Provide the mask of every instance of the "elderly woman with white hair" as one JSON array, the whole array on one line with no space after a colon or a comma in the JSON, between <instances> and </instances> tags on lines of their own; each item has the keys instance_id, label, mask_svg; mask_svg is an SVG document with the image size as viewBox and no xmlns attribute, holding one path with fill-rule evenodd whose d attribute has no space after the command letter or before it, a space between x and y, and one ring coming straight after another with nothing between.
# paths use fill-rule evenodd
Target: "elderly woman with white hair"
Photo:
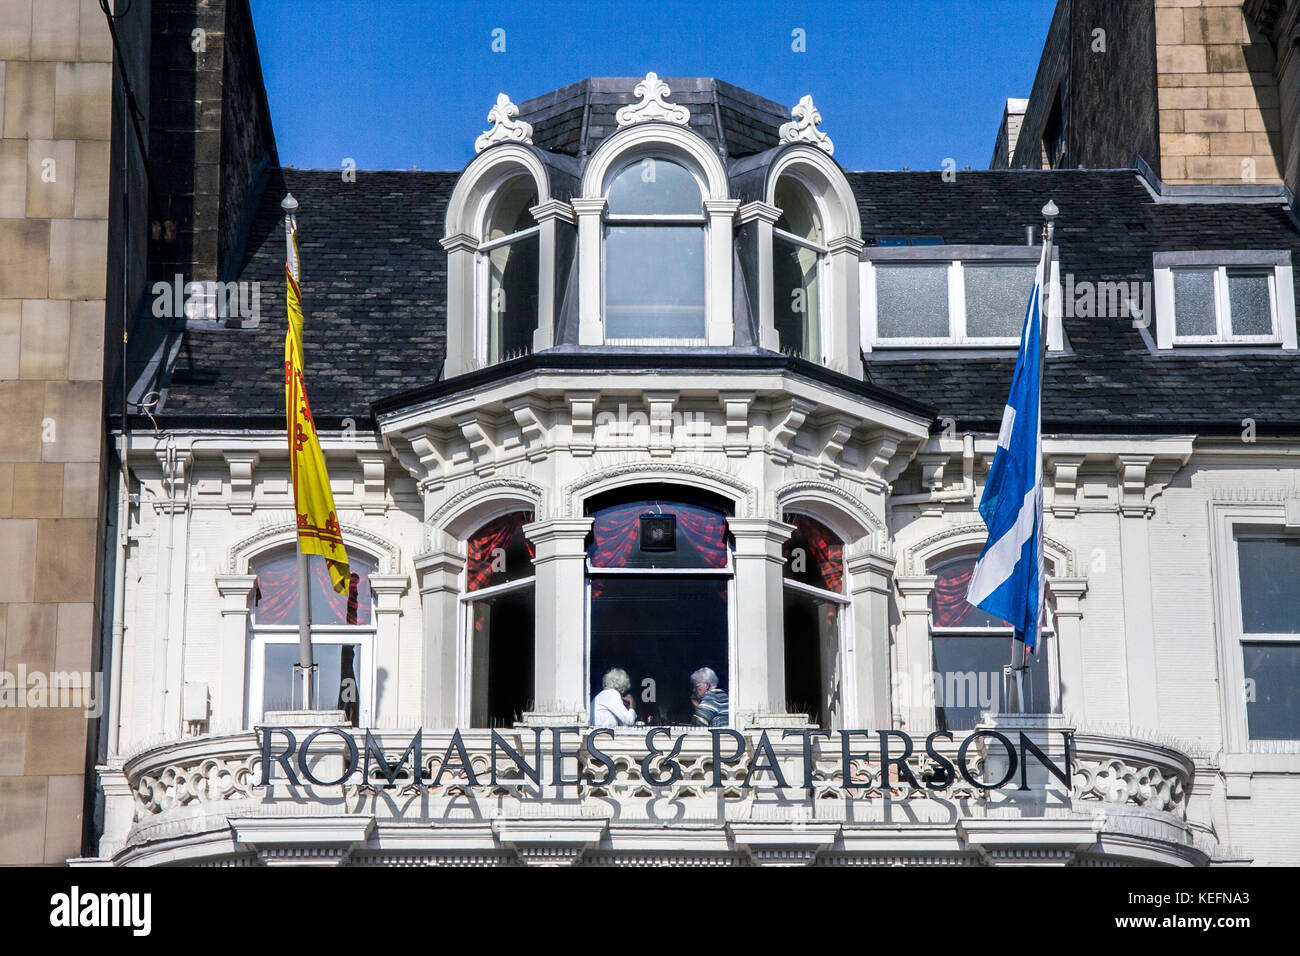
<instances>
[{"instance_id":1,"label":"elderly woman with white hair","mask_svg":"<svg viewBox=\"0 0 1300 956\"><path fill-rule=\"evenodd\" d=\"M692 686L692 701L695 707L694 721L696 725L707 727L726 727L728 720L728 697L725 691L720 688L718 675L712 668L702 667L691 674L690 679Z\"/></svg>"},{"instance_id":2,"label":"elderly woman with white hair","mask_svg":"<svg viewBox=\"0 0 1300 956\"><path fill-rule=\"evenodd\" d=\"M637 717L631 692L631 681L626 671L620 668L612 668L604 674L602 682L603 688L593 699L591 707L591 719L593 728L607 727L611 728L634 725Z\"/></svg>"}]
</instances>

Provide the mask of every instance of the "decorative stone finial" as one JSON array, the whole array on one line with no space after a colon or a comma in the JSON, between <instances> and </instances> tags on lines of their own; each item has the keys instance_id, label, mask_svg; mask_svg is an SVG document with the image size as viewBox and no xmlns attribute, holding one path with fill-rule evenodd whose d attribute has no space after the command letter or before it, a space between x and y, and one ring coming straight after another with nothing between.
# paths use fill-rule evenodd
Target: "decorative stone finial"
<instances>
[{"instance_id":1,"label":"decorative stone finial","mask_svg":"<svg viewBox=\"0 0 1300 956\"><path fill-rule=\"evenodd\" d=\"M512 103L506 93L499 93L496 103L487 116L488 122L493 124L492 128L483 132L475 141L476 154L497 143L511 141L532 145L533 126L529 123L514 119L518 114L518 106Z\"/></svg>"},{"instance_id":2,"label":"decorative stone finial","mask_svg":"<svg viewBox=\"0 0 1300 956\"><path fill-rule=\"evenodd\" d=\"M653 72L649 72L643 80L637 84L633 91L635 95L641 98L639 102L622 108L617 111L616 118L619 128L647 121L663 121L684 125L688 123L690 117L689 110L683 106L666 103L665 98L671 92L668 86Z\"/></svg>"},{"instance_id":3,"label":"decorative stone finial","mask_svg":"<svg viewBox=\"0 0 1300 956\"><path fill-rule=\"evenodd\" d=\"M809 142L829 154L833 154L833 143L829 136L817 128L823 119L814 104L811 95L804 95L792 110L791 114L794 121L783 124L779 131L780 143Z\"/></svg>"}]
</instances>

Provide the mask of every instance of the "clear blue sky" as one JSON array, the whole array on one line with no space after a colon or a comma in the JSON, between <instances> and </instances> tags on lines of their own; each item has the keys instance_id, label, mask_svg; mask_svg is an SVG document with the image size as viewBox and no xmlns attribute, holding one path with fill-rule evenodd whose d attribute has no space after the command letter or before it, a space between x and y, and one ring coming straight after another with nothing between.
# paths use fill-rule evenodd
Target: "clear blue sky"
<instances>
[{"instance_id":1,"label":"clear blue sky","mask_svg":"<svg viewBox=\"0 0 1300 956\"><path fill-rule=\"evenodd\" d=\"M980 170L988 165L1006 97L1028 95L1056 0L994 0L815 2L601 2L436 2L429 0L250 0L281 162L302 168L339 168L348 156L362 169L460 169L473 155L473 143L499 90L518 102L588 76L715 76L787 105L811 92L835 145L835 158L848 169L939 169L947 157ZM792 30L805 30L807 52L792 51ZM493 29L505 29L505 52L491 51Z\"/></svg>"}]
</instances>

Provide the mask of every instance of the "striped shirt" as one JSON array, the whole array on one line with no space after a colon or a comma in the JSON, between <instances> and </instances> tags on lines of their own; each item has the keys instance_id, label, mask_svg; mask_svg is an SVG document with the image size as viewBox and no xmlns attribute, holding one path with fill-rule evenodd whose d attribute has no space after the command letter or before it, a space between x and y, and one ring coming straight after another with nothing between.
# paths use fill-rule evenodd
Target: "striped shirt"
<instances>
[{"instance_id":1,"label":"striped shirt","mask_svg":"<svg viewBox=\"0 0 1300 956\"><path fill-rule=\"evenodd\" d=\"M697 725L708 727L726 727L728 719L728 697L725 691L715 687L709 690L697 706L694 719Z\"/></svg>"}]
</instances>

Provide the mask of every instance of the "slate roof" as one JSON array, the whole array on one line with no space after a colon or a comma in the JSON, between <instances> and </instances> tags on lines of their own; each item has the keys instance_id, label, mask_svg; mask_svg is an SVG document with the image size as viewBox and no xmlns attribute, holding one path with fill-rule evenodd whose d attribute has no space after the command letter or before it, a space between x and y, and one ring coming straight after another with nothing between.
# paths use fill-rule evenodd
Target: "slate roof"
<instances>
[{"instance_id":1,"label":"slate roof","mask_svg":"<svg viewBox=\"0 0 1300 956\"><path fill-rule=\"evenodd\" d=\"M779 126L790 120L790 108L711 77L663 77L670 91L667 103L684 106L690 111L689 127L716 147L724 147L729 158L739 158L777 146ZM589 78L519 104L519 119L533 124L533 143L541 148L577 156L587 156L617 129L616 113L620 108L640 101L633 91L644 77L618 78Z\"/></svg>"},{"instance_id":2,"label":"slate roof","mask_svg":"<svg viewBox=\"0 0 1300 956\"><path fill-rule=\"evenodd\" d=\"M254 330L184 332L159 419L227 426L240 422L272 426L282 420L283 234L279 202L287 188L299 201L309 387L314 412L324 427L350 416L363 428L373 402L436 383L445 348L446 257L440 246L447 200L457 174L433 172L359 172L355 183L343 183L338 172L284 170L268 183L260 199L241 277L261 282L261 326ZM849 172L869 243L881 236L941 236L946 243L1024 244L1026 225L1041 223L1040 209L1049 197L1061 208L1057 232L1062 277L1072 272L1077 281L1151 280L1154 251L1290 248L1300 261L1300 231L1282 204L1156 204L1133 171L958 171L955 182L944 182L939 172ZM1300 433L1300 355L1273 350L1153 355L1129 320L1065 317L1065 329L1073 354L1050 356L1045 377L1045 428L1056 432L1137 433L1240 432L1242 418L1255 419L1258 435ZM1015 358L1006 352L996 357L966 353L902 357L878 350L867 358L869 384L954 417L960 430L996 431Z\"/></svg>"}]
</instances>

